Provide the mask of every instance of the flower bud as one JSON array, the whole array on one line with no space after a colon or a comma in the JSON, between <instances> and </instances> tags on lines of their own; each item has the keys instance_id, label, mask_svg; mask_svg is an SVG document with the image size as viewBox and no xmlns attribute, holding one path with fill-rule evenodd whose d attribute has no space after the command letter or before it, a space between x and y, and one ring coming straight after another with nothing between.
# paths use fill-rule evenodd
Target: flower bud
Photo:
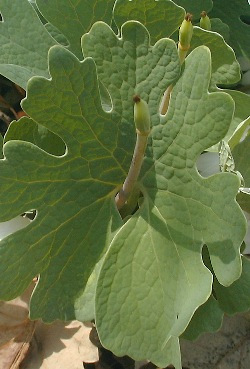
<instances>
[{"instance_id":1,"label":"flower bud","mask_svg":"<svg viewBox=\"0 0 250 369\"><path fill-rule=\"evenodd\" d=\"M137 95L136 94L133 98L134 103L134 120L136 128L138 133L142 135L148 135L150 131L151 127L151 122L148 104Z\"/></svg>"},{"instance_id":2,"label":"flower bud","mask_svg":"<svg viewBox=\"0 0 250 369\"><path fill-rule=\"evenodd\" d=\"M192 36L193 33L192 16L191 14L187 13L184 20L183 21L179 30L179 47L183 50L187 50L189 49Z\"/></svg>"},{"instance_id":3,"label":"flower bud","mask_svg":"<svg viewBox=\"0 0 250 369\"><path fill-rule=\"evenodd\" d=\"M201 14L200 23L200 27L206 30L210 31L211 29L211 25L210 18L208 17L206 12L204 10Z\"/></svg>"}]
</instances>

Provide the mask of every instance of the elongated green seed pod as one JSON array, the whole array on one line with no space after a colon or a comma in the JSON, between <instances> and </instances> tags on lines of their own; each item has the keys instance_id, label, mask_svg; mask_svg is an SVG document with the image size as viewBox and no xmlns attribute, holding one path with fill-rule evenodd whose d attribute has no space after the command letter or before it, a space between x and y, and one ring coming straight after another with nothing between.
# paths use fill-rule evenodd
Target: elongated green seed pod
<instances>
[{"instance_id":1,"label":"elongated green seed pod","mask_svg":"<svg viewBox=\"0 0 250 369\"><path fill-rule=\"evenodd\" d=\"M191 14L187 13L184 20L183 21L179 30L179 47L183 50L187 50L189 49L192 36L193 33L192 16Z\"/></svg>"},{"instance_id":2,"label":"elongated green seed pod","mask_svg":"<svg viewBox=\"0 0 250 369\"><path fill-rule=\"evenodd\" d=\"M151 127L151 123L150 114L148 106L148 104L137 95L136 94L133 98L134 103L134 120L136 128L138 133L142 135L148 135L150 131Z\"/></svg>"},{"instance_id":3,"label":"elongated green seed pod","mask_svg":"<svg viewBox=\"0 0 250 369\"><path fill-rule=\"evenodd\" d=\"M200 27L206 30L210 31L211 29L211 25L210 18L208 17L206 12L204 10L201 14L200 23Z\"/></svg>"}]
</instances>

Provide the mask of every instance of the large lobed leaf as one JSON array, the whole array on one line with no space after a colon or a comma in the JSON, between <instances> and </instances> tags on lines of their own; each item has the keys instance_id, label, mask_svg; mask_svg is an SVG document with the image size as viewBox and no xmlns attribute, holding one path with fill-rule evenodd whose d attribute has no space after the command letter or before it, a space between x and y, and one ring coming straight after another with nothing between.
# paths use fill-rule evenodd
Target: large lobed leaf
<instances>
[{"instance_id":1,"label":"large lobed leaf","mask_svg":"<svg viewBox=\"0 0 250 369\"><path fill-rule=\"evenodd\" d=\"M195 164L197 158L201 152L224 137L232 118L233 110L233 101L226 93L207 93L211 75L210 54L207 48L199 47L187 58L183 74L174 87L167 116L152 129L152 153L149 152L144 164L143 175L140 182L145 201L140 209L124 226L116 235L106 256L101 271L97 288L96 305L96 322L101 341L117 355L127 354L138 360L146 357L162 368L171 363L179 369L178 356L178 336L183 332L197 307L206 301L211 293L212 275L202 262L201 250L204 243L207 244L214 271L221 284L228 286L241 275L241 262L239 248L246 230L245 219L235 199L239 184L237 177L231 174L222 173L205 179L199 176ZM102 66L98 65L99 70L105 70L105 61ZM101 62L96 55L97 63Z\"/></svg>"},{"instance_id":2,"label":"large lobed leaf","mask_svg":"<svg viewBox=\"0 0 250 369\"><path fill-rule=\"evenodd\" d=\"M117 144L117 125L110 114L103 111L101 105L94 62L89 58L82 63L68 51L56 45L49 53L51 80L40 77L32 78L28 85L28 98L24 101L23 106L27 112L36 122L50 129L64 140L67 148L63 156L57 157L49 154L29 142L9 141L4 146L5 159L1 161L1 180L0 184L1 198L1 222L31 209L37 209L37 215L34 221L25 229L11 235L2 241L0 251L1 299L9 299L20 294L37 274L41 274L40 280L31 301L31 318L42 317L46 322L57 319L69 320L74 318L74 300L84 286L94 266L111 240L112 234L122 224L113 199L117 187L124 178L125 174L120 164L114 157L113 153Z\"/></svg>"},{"instance_id":3,"label":"large lobed leaf","mask_svg":"<svg viewBox=\"0 0 250 369\"><path fill-rule=\"evenodd\" d=\"M128 23L124 29L124 36L118 43L125 44L126 48L120 57L124 64L123 77L128 76L127 84L112 96L112 110L107 112L102 109L94 61L88 57L82 63L70 52L59 46L51 48L49 55L49 69L52 79L37 77L29 81L27 98L23 103L23 108L33 120L57 135L65 142L66 152L61 156L52 156L42 149L50 150L50 145L35 137L37 133L32 120L25 118L25 123L31 125L33 132L29 140L40 145L42 150L29 142L9 141L4 145L5 159L0 162L1 222L31 209L37 209L37 217L25 230L13 234L2 241L0 249L1 299L8 299L20 294L34 276L40 274L40 280L31 300L31 317L51 321L57 319L68 320L74 318L74 302L84 288L94 266L98 261L122 222L114 203L114 196L124 180L129 163L134 142L133 104L132 97L137 91L135 87L137 82L140 93L146 83L149 90L148 96L152 100L163 93L167 85L172 83L179 76L180 68L175 42L166 39L151 48L149 44L149 36L145 28L137 23ZM149 65L143 72L136 63ZM124 146L123 133L127 142ZM104 25L112 35L111 29ZM119 77L115 80L120 83ZM166 76L165 81L160 80Z\"/></svg>"}]
</instances>

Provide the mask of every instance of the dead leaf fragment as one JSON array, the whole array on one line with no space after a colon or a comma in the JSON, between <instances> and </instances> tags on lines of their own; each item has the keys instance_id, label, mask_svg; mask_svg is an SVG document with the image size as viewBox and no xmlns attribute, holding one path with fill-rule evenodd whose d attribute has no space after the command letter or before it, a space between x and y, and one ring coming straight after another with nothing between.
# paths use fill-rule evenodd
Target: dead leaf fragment
<instances>
[{"instance_id":1,"label":"dead leaf fragment","mask_svg":"<svg viewBox=\"0 0 250 369\"><path fill-rule=\"evenodd\" d=\"M57 322L50 325L47 325L41 322L38 323L31 345L31 350L22 363L19 369L83 369L83 362L88 362L90 363L98 361L99 357L97 347L94 346L89 339L89 334L92 328L91 324L83 323L76 321L72 321L71 323Z\"/></svg>"},{"instance_id":2,"label":"dead leaf fragment","mask_svg":"<svg viewBox=\"0 0 250 369\"><path fill-rule=\"evenodd\" d=\"M24 359L34 332L36 322L28 320L28 316L29 312L28 305L31 293L34 287L33 283L25 292L22 296L7 302L0 302L0 369L18 369L21 362Z\"/></svg>"}]
</instances>

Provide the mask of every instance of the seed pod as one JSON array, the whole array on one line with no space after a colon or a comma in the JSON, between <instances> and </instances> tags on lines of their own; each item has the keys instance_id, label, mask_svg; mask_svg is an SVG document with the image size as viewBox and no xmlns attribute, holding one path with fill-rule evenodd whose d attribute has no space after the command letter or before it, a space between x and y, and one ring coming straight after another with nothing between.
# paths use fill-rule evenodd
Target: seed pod
<instances>
[{"instance_id":1,"label":"seed pod","mask_svg":"<svg viewBox=\"0 0 250 369\"><path fill-rule=\"evenodd\" d=\"M187 50L189 49L192 36L193 33L192 16L191 14L187 13L184 20L183 21L179 30L179 47L183 50Z\"/></svg>"},{"instance_id":2,"label":"seed pod","mask_svg":"<svg viewBox=\"0 0 250 369\"><path fill-rule=\"evenodd\" d=\"M211 25L210 18L208 17L206 12L204 10L201 14L200 23L200 27L206 30L210 31L211 29Z\"/></svg>"},{"instance_id":3,"label":"seed pod","mask_svg":"<svg viewBox=\"0 0 250 369\"><path fill-rule=\"evenodd\" d=\"M150 131L151 125L150 113L149 112L148 104L137 95L136 94L133 98L134 103L134 120L136 128L139 134L144 135L148 135Z\"/></svg>"}]
</instances>

